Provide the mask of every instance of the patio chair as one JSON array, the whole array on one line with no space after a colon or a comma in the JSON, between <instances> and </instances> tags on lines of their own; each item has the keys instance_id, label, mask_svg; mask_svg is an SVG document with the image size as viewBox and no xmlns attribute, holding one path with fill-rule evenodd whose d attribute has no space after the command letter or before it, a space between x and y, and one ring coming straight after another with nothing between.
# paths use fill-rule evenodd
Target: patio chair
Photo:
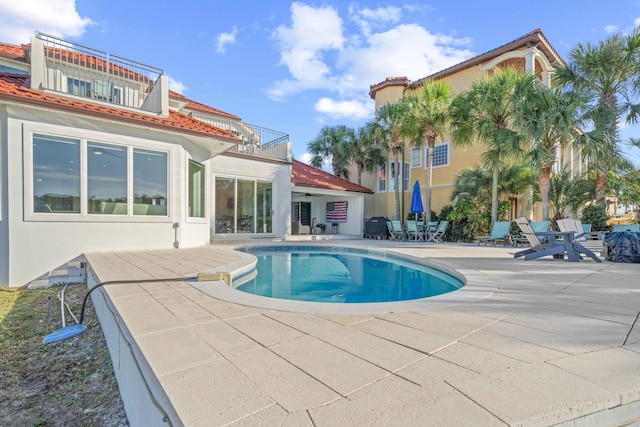
<instances>
[{"instance_id":1,"label":"patio chair","mask_svg":"<svg viewBox=\"0 0 640 427\"><path fill-rule=\"evenodd\" d=\"M477 245L479 246L481 242L486 244L492 242L495 247L498 241L502 241L504 246L506 246L508 241L510 241L510 231L511 221L497 221L493 224L490 235L485 236L481 236L477 238Z\"/></svg>"},{"instance_id":2,"label":"patio chair","mask_svg":"<svg viewBox=\"0 0 640 427\"><path fill-rule=\"evenodd\" d=\"M387 226L392 239L393 240L404 240L405 238L405 234L401 224L400 221L393 220L391 221L387 221Z\"/></svg>"},{"instance_id":3,"label":"patio chair","mask_svg":"<svg viewBox=\"0 0 640 427\"><path fill-rule=\"evenodd\" d=\"M416 241L419 240L424 240L424 238L421 230L419 228L418 230L417 222L413 220L407 220L406 225L406 232L407 240L408 240L412 239Z\"/></svg>"},{"instance_id":4,"label":"patio chair","mask_svg":"<svg viewBox=\"0 0 640 427\"><path fill-rule=\"evenodd\" d=\"M588 228L578 219L565 218L567 219L563 219L557 220L558 228L562 231L573 231L574 233L573 239L581 247L576 249L584 248L594 253L598 251L603 255L603 241L597 238L597 232L596 235L596 240L591 239L595 234L590 232L591 228L591 224L587 224Z\"/></svg>"},{"instance_id":5,"label":"patio chair","mask_svg":"<svg viewBox=\"0 0 640 427\"><path fill-rule=\"evenodd\" d=\"M630 231L635 232L640 231L640 224L615 224L613 228L612 232L617 232Z\"/></svg>"},{"instance_id":6,"label":"patio chair","mask_svg":"<svg viewBox=\"0 0 640 427\"><path fill-rule=\"evenodd\" d=\"M513 258L517 258L523 256L525 261L538 258L549 255L564 254L565 252L565 243L555 242L542 243L525 217L516 218L516 222L521 231L522 235L526 238L529 243L530 247L515 253Z\"/></svg>"},{"instance_id":7,"label":"patio chair","mask_svg":"<svg viewBox=\"0 0 640 427\"><path fill-rule=\"evenodd\" d=\"M299 221L291 221L291 234L294 235L310 234L311 230L309 225L304 225Z\"/></svg>"},{"instance_id":8,"label":"patio chair","mask_svg":"<svg viewBox=\"0 0 640 427\"><path fill-rule=\"evenodd\" d=\"M435 231L431 231L427 233L427 241L430 242L440 243L444 241L442 239L447 230L448 225L449 221L443 220L438 223L438 227Z\"/></svg>"},{"instance_id":9,"label":"patio chair","mask_svg":"<svg viewBox=\"0 0 640 427\"><path fill-rule=\"evenodd\" d=\"M563 232L574 232L572 238L562 242L552 239L549 242L543 243L538 239L538 236L524 217L520 217L516 221L523 234L529 241L531 248L516 253L513 258L524 256L526 260L533 259L548 255L562 254L566 253L570 261L577 261L581 258L580 253L588 256L597 262L602 262L593 252L582 245L575 239L576 235L574 229L568 229ZM584 233L581 232L582 228L575 220L571 220L572 222L567 221L565 224L574 224L573 227L579 227L580 233L576 236L579 237ZM558 224L563 221L559 219Z\"/></svg>"},{"instance_id":10,"label":"patio chair","mask_svg":"<svg viewBox=\"0 0 640 427\"><path fill-rule=\"evenodd\" d=\"M542 221L532 221L529 223L531 227L535 233L543 233L549 231L550 223L549 219ZM522 245L529 242L526 238L520 234L518 235L511 235L513 246L517 246ZM543 243L547 243L549 239L548 236L545 236L537 234L538 239Z\"/></svg>"}]
</instances>

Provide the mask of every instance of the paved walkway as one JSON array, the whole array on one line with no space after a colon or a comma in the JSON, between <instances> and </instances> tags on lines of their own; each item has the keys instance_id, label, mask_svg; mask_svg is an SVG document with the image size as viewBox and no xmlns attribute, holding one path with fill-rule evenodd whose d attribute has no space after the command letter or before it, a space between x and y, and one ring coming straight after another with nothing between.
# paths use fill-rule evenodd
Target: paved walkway
<instances>
[{"instance_id":1,"label":"paved walkway","mask_svg":"<svg viewBox=\"0 0 640 427\"><path fill-rule=\"evenodd\" d=\"M395 251L432 261L465 274L469 282L465 288L416 306L372 314L315 311L309 314L253 307L212 297L196 288L204 283L164 282L104 286L104 290L169 399L178 424L193 426L234 425L314 426L431 425L497 426L542 425L610 425L634 420L640 425L640 324L634 327L640 308L640 265L585 261L574 263L549 258L530 261L512 258L513 248L366 240L317 243ZM248 259L220 244L204 248L156 251L87 254L88 261L99 280L163 278L239 268ZM226 300L229 292L221 282L208 282Z\"/></svg>"}]
</instances>

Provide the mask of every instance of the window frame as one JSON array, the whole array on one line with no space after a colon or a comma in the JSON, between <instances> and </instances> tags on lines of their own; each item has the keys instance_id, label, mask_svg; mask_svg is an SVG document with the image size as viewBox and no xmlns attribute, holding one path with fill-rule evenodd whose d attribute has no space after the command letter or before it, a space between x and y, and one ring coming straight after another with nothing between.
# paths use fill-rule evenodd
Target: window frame
<instances>
[{"instance_id":1,"label":"window frame","mask_svg":"<svg viewBox=\"0 0 640 427\"><path fill-rule=\"evenodd\" d=\"M449 141L447 141L439 144L435 144L434 149L434 159L435 161L436 148L446 146L446 163L437 165L433 164L433 169L446 167L450 166L450 163L451 145ZM428 151L428 147L424 147L424 170L428 169L427 157Z\"/></svg>"},{"instance_id":2,"label":"window frame","mask_svg":"<svg viewBox=\"0 0 640 427\"><path fill-rule=\"evenodd\" d=\"M24 221L33 222L110 222L115 223L124 222L143 223L156 222L160 223L173 222L173 213L175 200L173 159L178 158L176 148L167 143L145 140L134 137L110 134L98 131L86 130L50 124L23 123L23 201L22 205ZM80 139L80 213L50 213L34 212L33 151L33 134L49 135L55 137ZM120 215L88 213L88 173L87 148L88 142L127 147L127 186L128 200L127 215ZM167 215L133 215L133 148L167 153Z\"/></svg>"},{"instance_id":3,"label":"window frame","mask_svg":"<svg viewBox=\"0 0 640 427\"><path fill-rule=\"evenodd\" d=\"M387 171L386 167L386 163L382 163L384 164L378 166L376 170L376 192L379 193L385 193L387 192L388 184L387 186L388 180ZM380 170L382 169L384 175L384 179L380 181ZM381 183L382 185L385 188L381 188Z\"/></svg>"},{"instance_id":4,"label":"window frame","mask_svg":"<svg viewBox=\"0 0 640 427\"><path fill-rule=\"evenodd\" d=\"M209 186L207 178L209 175L207 164L195 160L191 158L187 158L187 162L186 167L187 173L185 191L185 217L188 223L209 223L209 210ZM190 215L189 204L190 193L191 177L190 168L191 162L202 166L203 180L204 202L204 217L199 217Z\"/></svg>"},{"instance_id":5,"label":"window frame","mask_svg":"<svg viewBox=\"0 0 640 427\"><path fill-rule=\"evenodd\" d=\"M211 221L213 225L212 230L214 234L223 235L273 235L273 225L274 215L269 216L272 223L270 232L259 232L257 223L258 211L258 183L266 183L271 184L271 210L273 211L273 203L275 191L275 185L274 181L247 176L243 176L223 174L213 174L212 197L212 208ZM233 180L233 217L232 221L233 227L233 232L218 232L218 207L216 206L217 200L217 179ZM240 232L238 228L238 223L239 215L238 211L239 205L238 199L239 189L239 181L248 182L253 182L253 213L252 226L253 230L249 232Z\"/></svg>"},{"instance_id":6,"label":"window frame","mask_svg":"<svg viewBox=\"0 0 640 427\"><path fill-rule=\"evenodd\" d=\"M422 154L423 150L422 147L412 147L411 154L411 168L420 168L422 165ZM416 159L417 159L417 164L414 164ZM418 152L416 157L414 153Z\"/></svg>"},{"instance_id":7,"label":"window frame","mask_svg":"<svg viewBox=\"0 0 640 427\"><path fill-rule=\"evenodd\" d=\"M405 161L402 169L399 181L401 183L401 187L400 192L410 192L411 168L411 162ZM395 192L395 178L392 172L392 168L395 168L395 163L392 159L389 163L389 168L390 172L389 177L389 192ZM402 161L399 161L398 164L403 165Z\"/></svg>"}]
</instances>

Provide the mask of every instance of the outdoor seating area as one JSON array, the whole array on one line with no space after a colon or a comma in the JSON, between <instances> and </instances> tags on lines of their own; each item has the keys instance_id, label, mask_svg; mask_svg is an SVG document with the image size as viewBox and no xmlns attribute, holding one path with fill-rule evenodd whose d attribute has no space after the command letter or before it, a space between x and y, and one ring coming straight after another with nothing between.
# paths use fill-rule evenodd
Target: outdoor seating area
<instances>
[{"instance_id":1,"label":"outdoor seating area","mask_svg":"<svg viewBox=\"0 0 640 427\"><path fill-rule=\"evenodd\" d=\"M421 221L409 220L408 219L404 225L399 221L395 220L388 220L387 224L389 235L391 240L420 241L438 243L443 242L443 237L447 230L449 221L445 220L437 221L432 221L425 224Z\"/></svg>"},{"instance_id":2,"label":"outdoor seating area","mask_svg":"<svg viewBox=\"0 0 640 427\"><path fill-rule=\"evenodd\" d=\"M563 259L566 255L568 262L576 262L582 259L581 255L585 255L599 263L602 262L593 252L579 243L579 239L583 236L582 226L574 220L568 220L561 225L565 230L556 231L536 232L526 218L520 217L515 220L521 230L522 234L528 241L530 247L515 253L513 258L524 257L524 261L540 258L546 256L553 256L554 258Z\"/></svg>"}]
</instances>

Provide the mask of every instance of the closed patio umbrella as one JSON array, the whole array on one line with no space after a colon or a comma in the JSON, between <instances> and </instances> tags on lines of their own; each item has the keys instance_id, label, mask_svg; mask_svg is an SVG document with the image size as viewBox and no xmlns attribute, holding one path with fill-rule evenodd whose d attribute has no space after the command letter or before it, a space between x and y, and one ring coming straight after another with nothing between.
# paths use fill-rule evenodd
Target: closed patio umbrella
<instances>
[{"instance_id":1,"label":"closed patio umbrella","mask_svg":"<svg viewBox=\"0 0 640 427\"><path fill-rule=\"evenodd\" d=\"M420 186L418 180L416 180L413 190L412 195L410 207L410 212L417 214L424 211L420 190Z\"/></svg>"}]
</instances>

